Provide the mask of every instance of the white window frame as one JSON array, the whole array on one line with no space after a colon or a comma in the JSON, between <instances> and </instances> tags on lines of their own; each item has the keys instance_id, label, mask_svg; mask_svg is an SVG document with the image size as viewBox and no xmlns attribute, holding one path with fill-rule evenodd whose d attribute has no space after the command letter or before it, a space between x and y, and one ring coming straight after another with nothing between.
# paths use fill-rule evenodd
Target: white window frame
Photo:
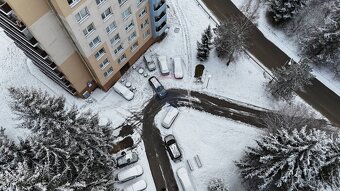
<instances>
[{"instance_id":1,"label":"white window frame","mask_svg":"<svg viewBox=\"0 0 340 191\"><path fill-rule=\"evenodd\" d=\"M147 18L146 21L145 19L143 23L141 23L141 29L142 29L146 28L149 24L149 20Z\"/></svg>"},{"instance_id":2,"label":"white window frame","mask_svg":"<svg viewBox=\"0 0 340 191\"><path fill-rule=\"evenodd\" d=\"M146 39L151 33L149 29L147 30L143 33L143 38Z\"/></svg>"},{"instance_id":3,"label":"white window frame","mask_svg":"<svg viewBox=\"0 0 340 191\"><path fill-rule=\"evenodd\" d=\"M117 33L117 34L113 36L110 40L111 45L114 46L119 42L120 42L121 39L119 33Z\"/></svg>"},{"instance_id":4,"label":"white window frame","mask_svg":"<svg viewBox=\"0 0 340 191\"><path fill-rule=\"evenodd\" d=\"M72 0L72 1L71 5L68 1L69 6L72 8L81 1L79 0Z\"/></svg>"},{"instance_id":5,"label":"white window frame","mask_svg":"<svg viewBox=\"0 0 340 191\"><path fill-rule=\"evenodd\" d=\"M139 44L137 40L130 48L131 52L134 52L139 46Z\"/></svg>"},{"instance_id":6,"label":"white window frame","mask_svg":"<svg viewBox=\"0 0 340 191\"><path fill-rule=\"evenodd\" d=\"M124 49L123 44L121 44L118 46L117 47L115 50L114 48L114 54L116 55L123 51Z\"/></svg>"},{"instance_id":7,"label":"white window frame","mask_svg":"<svg viewBox=\"0 0 340 191\"><path fill-rule=\"evenodd\" d=\"M143 18L147 13L147 8L145 7L141 12L140 10L139 17L139 18Z\"/></svg>"},{"instance_id":8,"label":"white window frame","mask_svg":"<svg viewBox=\"0 0 340 191\"><path fill-rule=\"evenodd\" d=\"M108 20L113 14L112 9L113 8L109 7L102 13L101 12L101 17L104 22ZM109 11L108 12L108 13L105 12Z\"/></svg>"},{"instance_id":9,"label":"white window frame","mask_svg":"<svg viewBox=\"0 0 340 191\"><path fill-rule=\"evenodd\" d=\"M126 10L121 13L122 15L123 20L125 20L131 16L132 14L132 12L131 7L127 8ZM128 13L127 15L125 14Z\"/></svg>"},{"instance_id":10,"label":"white window frame","mask_svg":"<svg viewBox=\"0 0 340 191\"><path fill-rule=\"evenodd\" d=\"M111 22L106 28L106 30L107 34L110 34L117 29L117 26L115 21Z\"/></svg>"},{"instance_id":11,"label":"white window frame","mask_svg":"<svg viewBox=\"0 0 340 191\"><path fill-rule=\"evenodd\" d=\"M76 20L79 24L81 23L88 18L90 14L88 9L89 8L85 7L79 11L75 16ZM85 11L86 14L84 15L82 15L82 11ZM77 17L77 16L79 16L79 21Z\"/></svg>"},{"instance_id":12,"label":"white window frame","mask_svg":"<svg viewBox=\"0 0 340 191\"><path fill-rule=\"evenodd\" d=\"M110 63L108 59L109 58L105 58L100 64L99 66L102 70L106 68L105 67L109 65Z\"/></svg>"},{"instance_id":13,"label":"white window frame","mask_svg":"<svg viewBox=\"0 0 340 191\"><path fill-rule=\"evenodd\" d=\"M83 34L86 36L84 37L88 37L92 34L93 34L96 29L94 25L94 23L89 24L84 30L83 28ZM89 30L89 27L92 26L92 30Z\"/></svg>"},{"instance_id":14,"label":"white window frame","mask_svg":"<svg viewBox=\"0 0 340 191\"><path fill-rule=\"evenodd\" d=\"M107 78L112 74L113 74L113 68L112 66L109 68L107 68L109 69L104 72L104 77Z\"/></svg>"},{"instance_id":15,"label":"white window frame","mask_svg":"<svg viewBox=\"0 0 340 191\"><path fill-rule=\"evenodd\" d=\"M134 27L134 23L132 19L131 22L128 22L130 23L125 26L125 31L127 32L131 31Z\"/></svg>"},{"instance_id":16,"label":"white window frame","mask_svg":"<svg viewBox=\"0 0 340 191\"><path fill-rule=\"evenodd\" d=\"M118 0L119 5L122 6L128 1L126 0Z\"/></svg>"},{"instance_id":17,"label":"white window frame","mask_svg":"<svg viewBox=\"0 0 340 191\"><path fill-rule=\"evenodd\" d=\"M145 0L137 0L137 6L141 5Z\"/></svg>"},{"instance_id":18,"label":"white window frame","mask_svg":"<svg viewBox=\"0 0 340 191\"><path fill-rule=\"evenodd\" d=\"M90 48L93 49L97 47L101 42L101 40L99 36L95 37L89 44ZM98 40L96 43L94 42L97 38ZM92 43L92 47L91 45Z\"/></svg>"},{"instance_id":19,"label":"white window frame","mask_svg":"<svg viewBox=\"0 0 340 191\"><path fill-rule=\"evenodd\" d=\"M137 35L136 31L132 32L128 37L128 41L132 41L132 40L136 39Z\"/></svg>"},{"instance_id":20,"label":"white window frame","mask_svg":"<svg viewBox=\"0 0 340 191\"><path fill-rule=\"evenodd\" d=\"M123 54L123 55L119 57L117 61L119 65L120 64L121 64L127 59L126 54Z\"/></svg>"},{"instance_id":21,"label":"white window frame","mask_svg":"<svg viewBox=\"0 0 340 191\"><path fill-rule=\"evenodd\" d=\"M106 0L96 0L96 3L98 7L104 3L106 2ZM97 2L99 1L99 3Z\"/></svg>"},{"instance_id":22,"label":"white window frame","mask_svg":"<svg viewBox=\"0 0 340 191\"><path fill-rule=\"evenodd\" d=\"M95 57L97 61L104 55L106 54L106 52L104 48L105 47L102 48L98 51L95 53Z\"/></svg>"}]
</instances>

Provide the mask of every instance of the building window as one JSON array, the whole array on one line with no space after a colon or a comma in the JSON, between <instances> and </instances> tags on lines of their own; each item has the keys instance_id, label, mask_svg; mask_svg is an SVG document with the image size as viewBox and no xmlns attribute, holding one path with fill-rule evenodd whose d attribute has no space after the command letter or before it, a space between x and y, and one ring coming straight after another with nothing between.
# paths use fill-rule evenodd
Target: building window
<instances>
[{"instance_id":1,"label":"building window","mask_svg":"<svg viewBox=\"0 0 340 191\"><path fill-rule=\"evenodd\" d=\"M110 6L109 8L104 11L101 15L101 16L104 21L108 19L112 14L112 11Z\"/></svg>"},{"instance_id":2,"label":"building window","mask_svg":"<svg viewBox=\"0 0 340 191\"><path fill-rule=\"evenodd\" d=\"M93 23L92 23L84 29L83 32L86 37L93 33L95 31L95 27Z\"/></svg>"},{"instance_id":3,"label":"building window","mask_svg":"<svg viewBox=\"0 0 340 191\"><path fill-rule=\"evenodd\" d=\"M143 37L145 40L150 34L150 30L148 30L144 32Z\"/></svg>"},{"instance_id":4,"label":"building window","mask_svg":"<svg viewBox=\"0 0 340 191\"><path fill-rule=\"evenodd\" d=\"M95 55L95 57L98 61L106 52L104 48L101 48Z\"/></svg>"},{"instance_id":5,"label":"building window","mask_svg":"<svg viewBox=\"0 0 340 191\"><path fill-rule=\"evenodd\" d=\"M148 19L146 19L141 25L141 29L143 29L147 27L149 23Z\"/></svg>"},{"instance_id":6,"label":"building window","mask_svg":"<svg viewBox=\"0 0 340 191\"><path fill-rule=\"evenodd\" d=\"M75 15L75 17L77 21L78 23L79 21L79 23L83 21L87 18L88 18L89 14L88 8L86 7L84 8Z\"/></svg>"},{"instance_id":7,"label":"building window","mask_svg":"<svg viewBox=\"0 0 340 191\"><path fill-rule=\"evenodd\" d=\"M115 56L116 55L121 52L124 48L123 47L121 43L114 51Z\"/></svg>"},{"instance_id":8,"label":"building window","mask_svg":"<svg viewBox=\"0 0 340 191\"><path fill-rule=\"evenodd\" d=\"M117 34L112 38L111 37L110 42L112 46L113 46L119 42L120 40L120 38L119 34Z\"/></svg>"},{"instance_id":9,"label":"building window","mask_svg":"<svg viewBox=\"0 0 340 191\"><path fill-rule=\"evenodd\" d=\"M126 0L118 0L119 5L121 6L126 2L128 1Z\"/></svg>"},{"instance_id":10,"label":"building window","mask_svg":"<svg viewBox=\"0 0 340 191\"><path fill-rule=\"evenodd\" d=\"M137 0L137 6L138 6L143 2L146 0Z\"/></svg>"},{"instance_id":11,"label":"building window","mask_svg":"<svg viewBox=\"0 0 340 191\"><path fill-rule=\"evenodd\" d=\"M90 48L92 49L96 47L100 44L101 41L98 35L97 37L92 40L89 44Z\"/></svg>"},{"instance_id":12,"label":"building window","mask_svg":"<svg viewBox=\"0 0 340 191\"><path fill-rule=\"evenodd\" d=\"M117 27L116 23L113 21L110 25L109 24L107 28L106 26L106 30L107 34L111 34Z\"/></svg>"},{"instance_id":13,"label":"building window","mask_svg":"<svg viewBox=\"0 0 340 191\"><path fill-rule=\"evenodd\" d=\"M70 5L71 8L75 6L80 0L67 0L69 5Z\"/></svg>"},{"instance_id":14,"label":"building window","mask_svg":"<svg viewBox=\"0 0 340 191\"><path fill-rule=\"evenodd\" d=\"M137 35L135 30L133 33L132 32L130 36L129 34L128 40L131 41L135 39Z\"/></svg>"},{"instance_id":15,"label":"building window","mask_svg":"<svg viewBox=\"0 0 340 191\"><path fill-rule=\"evenodd\" d=\"M133 20L130 20L132 21L128 24L127 24L125 28L126 32L130 31L134 26Z\"/></svg>"},{"instance_id":16,"label":"building window","mask_svg":"<svg viewBox=\"0 0 340 191\"><path fill-rule=\"evenodd\" d=\"M122 62L126 60L126 55L124 53L118 60L118 61L119 64L124 63Z\"/></svg>"},{"instance_id":17,"label":"building window","mask_svg":"<svg viewBox=\"0 0 340 191\"><path fill-rule=\"evenodd\" d=\"M104 72L104 77L106 78L110 76L113 72L113 70L112 65L108 70Z\"/></svg>"},{"instance_id":18,"label":"building window","mask_svg":"<svg viewBox=\"0 0 340 191\"><path fill-rule=\"evenodd\" d=\"M122 13L122 16L123 20L127 19L132 13L130 6L129 8Z\"/></svg>"},{"instance_id":19,"label":"building window","mask_svg":"<svg viewBox=\"0 0 340 191\"><path fill-rule=\"evenodd\" d=\"M108 65L109 65L110 62L109 62L107 58L106 58L102 61L104 62L101 62L99 66L100 66L101 69L103 69Z\"/></svg>"},{"instance_id":20,"label":"building window","mask_svg":"<svg viewBox=\"0 0 340 191\"><path fill-rule=\"evenodd\" d=\"M139 14L139 16L140 18L147 14L147 8L145 7Z\"/></svg>"},{"instance_id":21,"label":"building window","mask_svg":"<svg viewBox=\"0 0 340 191\"><path fill-rule=\"evenodd\" d=\"M96 2L97 6L98 6L105 2L107 0L96 0Z\"/></svg>"},{"instance_id":22,"label":"building window","mask_svg":"<svg viewBox=\"0 0 340 191\"><path fill-rule=\"evenodd\" d=\"M131 52L135 51L138 47L138 42L135 42L130 48Z\"/></svg>"}]
</instances>

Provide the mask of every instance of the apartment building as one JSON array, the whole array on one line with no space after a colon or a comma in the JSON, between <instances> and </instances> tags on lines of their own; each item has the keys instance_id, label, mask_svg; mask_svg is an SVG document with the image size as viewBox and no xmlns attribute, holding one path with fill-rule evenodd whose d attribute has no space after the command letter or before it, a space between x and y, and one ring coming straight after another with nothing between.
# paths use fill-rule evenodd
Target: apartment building
<instances>
[{"instance_id":1,"label":"apartment building","mask_svg":"<svg viewBox=\"0 0 340 191\"><path fill-rule=\"evenodd\" d=\"M41 71L71 94L87 98L93 90L99 87L106 92L150 46L164 37L167 26L166 19L166 0L0 0L0 25L8 36L13 39L15 44L24 52Z\"/></svg>"}]
</instances>

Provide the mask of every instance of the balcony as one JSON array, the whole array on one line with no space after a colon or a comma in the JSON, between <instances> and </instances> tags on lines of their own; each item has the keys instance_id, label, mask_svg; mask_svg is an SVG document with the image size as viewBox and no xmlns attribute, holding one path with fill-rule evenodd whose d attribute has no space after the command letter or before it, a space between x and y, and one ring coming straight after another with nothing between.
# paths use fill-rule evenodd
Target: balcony
<instances>
[{"instance_id":1,"label":"balcony","mask_svg":"<svg viewBox=\"0 0 340 191\"><path fill-rule=\"evenodd\" d=\"M166 26L166 22L164 21L160 26L156 27L156 36L161 36L163 34L167 27Z\"/></svg>"},{"instance_id":2,"label":"balcony","mask_svg":"<svg viewBox=\"0 0 340 191\"><path fill-rule=\"evenodd\" d=\"M10 25L11 25L19 31L22 32L24 32L26 28L26 26L18 19L17 18L12 12L10 15L7 15L7 18Z\"/></svg>"},{"instance_id":3,"label":"balcony","mask_svg":"<svg viewBox=\"0 0 340 191\"><path fill-rule=\"evenodd\" d=\"M10 15L12 13L12 9L11 8L7 3L8 2L4 2L2 5L0 0L0 5L1 3L0 7L0 11L6 15Z\"/></svg>"},{"instance_id":4,"label":"balcony","mask_svg":"<svg viewBox=\"0 0 340 191\"><path fill-rule=\"evenodd\" d=\"M21 41L24 41L31 45L32 47L36 47L38 45L38 41L33 37L30 38L25 35L25 34L21 32L16 28L12 25L8 18L3 18L1 14L0 15L0 26L5 29L5 31L11 34L11 36L17 37L15 38L17 39L21 39Z\"/></svg>"},{"instance_id":5,"label":"balcony","mask_svg":"<svg viewBox=\"0 0 340 191\"><path fill-rule=\"evenodd\" d=\"M163 23L166 19L166 12L165 11L161 13L163 14L159 15L161 16L155 17L156 26L158 26Z\"/></svg>"},{"instance_id":6,"label":"balcony","mask_svg":"<svg viewBox=\"0 0 340 191\"><path fill-rule=\"evenodd\" d=\"M154 14L155 16L159 16L163 11L166 11L166 2L165 0L161 0L159 4L158 5L154 5Z\"/></svg>"}]
</instances>

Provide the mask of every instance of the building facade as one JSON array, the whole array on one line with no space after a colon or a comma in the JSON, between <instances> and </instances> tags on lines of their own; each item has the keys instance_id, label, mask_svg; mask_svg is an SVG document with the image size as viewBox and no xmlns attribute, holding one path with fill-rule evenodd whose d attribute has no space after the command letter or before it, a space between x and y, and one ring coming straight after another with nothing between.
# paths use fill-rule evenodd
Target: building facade
<instances>
[{"instance_id":1,"label":"building facade","mask_svg":"<svg viewBox=\"0 0 340 191\"><path fill-rule=\"evenodd\" d=\"M166 21L166 0L0 0L0 26L9 37L13 39L15 43L32 61L41 71L71 94L86 98L98 86L106 92L152 44L164 37L167 26Z\"/></svg>"}]
</instances>

